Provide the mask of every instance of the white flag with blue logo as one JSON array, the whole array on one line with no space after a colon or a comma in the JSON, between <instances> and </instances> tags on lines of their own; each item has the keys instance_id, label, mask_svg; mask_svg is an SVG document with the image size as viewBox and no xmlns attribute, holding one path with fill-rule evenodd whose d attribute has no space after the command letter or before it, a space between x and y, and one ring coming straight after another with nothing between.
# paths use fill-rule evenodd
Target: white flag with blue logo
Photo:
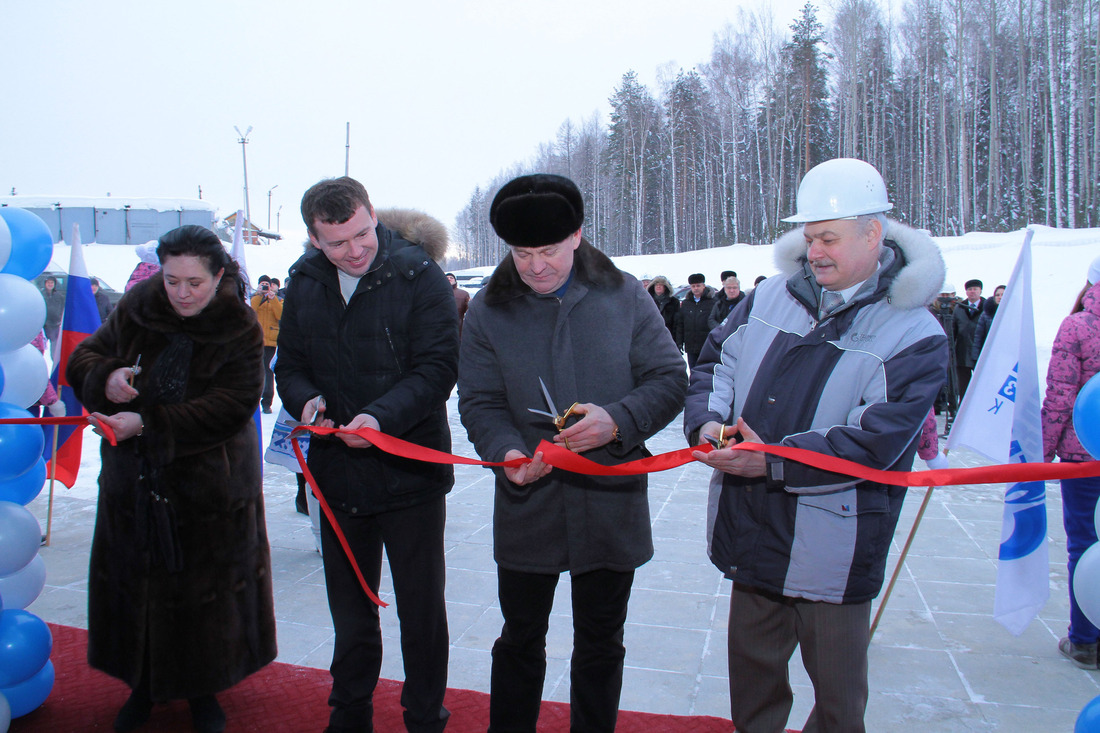
<instances>
[{"instance_id":1,"label":"white flag with blue logo","mask_svg":"<svg viewBox=\"0 0 1100 733\"><path fill-rule=\"evenodd\" d=\"M1022 248L948 439L947 447L967 446L998 463L1042 462L1043 452L1038 373L1031 283L1032 267L1031 249L1032 229L1026 232ZM1020 635L1049 598L1049 571L1044 481L1013 483L1006 488L993 617L1015 635Z\"/></svg>"}]
</instances>

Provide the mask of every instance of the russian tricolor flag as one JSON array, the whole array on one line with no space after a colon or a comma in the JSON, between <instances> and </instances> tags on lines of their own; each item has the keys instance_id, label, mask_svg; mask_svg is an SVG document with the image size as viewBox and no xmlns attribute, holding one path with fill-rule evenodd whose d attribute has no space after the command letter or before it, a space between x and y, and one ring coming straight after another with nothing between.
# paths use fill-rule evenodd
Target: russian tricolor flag
<instances>
[{"instance_id":1,"label":"russian tricolor flag","mask_svg":"<svg viewBox=\"0 0 1100 733\"><path fill-rule=\"evenodd\" d=\"M87 415L65 377L65 369L70 355L80 342L97 330L101 324L83 254L78 225L74 224L65 304L61 330L61 347L57 364L51 376L51 381L66 408L66 416ZM47 475L55 478L69 488L74 485L80 465L83 430L77 426L44 427L46 441L43 455L47 462ZM54 435L57 435L55 453Z\"/></svg>"}]
</instances>

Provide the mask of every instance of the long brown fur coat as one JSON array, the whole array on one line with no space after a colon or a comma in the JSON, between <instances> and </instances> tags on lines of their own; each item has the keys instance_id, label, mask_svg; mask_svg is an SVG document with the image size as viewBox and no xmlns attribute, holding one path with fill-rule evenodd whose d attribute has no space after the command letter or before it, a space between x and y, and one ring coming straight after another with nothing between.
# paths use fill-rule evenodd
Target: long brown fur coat
<instances>
[{"instance_id":1,"label":"long brown fur coat","mask_svg":"<svg viewBox=\"0 0 1100 733\"><path fill-rule=\"evenodd\" d=\"M144 421L144 433L113 447L102 441L98 507L89 570L89 664L136 687L147 665L154 700L201 696L224 690L276 658L276 649L269 547L266 534L257 430L252 420L264 385L262 332L252 311L243 303L229 278L224 278L212 302L198 315L182 319L173 311L165 293L161 273L135 286L124 296L112 318L73 352L66 375L89 412L139 411ZM193 344L182 400L173 404L148 404L157 363L173 334L186 334ZM168 499L175 512L182 569L172 572L160 558L157 532L151 528L150 490ZM116 405L105 398L105 383L112 370L134 364L140 354L143 370L133 384L142 394L130 404Z\"/></svg>"}]
</instances>

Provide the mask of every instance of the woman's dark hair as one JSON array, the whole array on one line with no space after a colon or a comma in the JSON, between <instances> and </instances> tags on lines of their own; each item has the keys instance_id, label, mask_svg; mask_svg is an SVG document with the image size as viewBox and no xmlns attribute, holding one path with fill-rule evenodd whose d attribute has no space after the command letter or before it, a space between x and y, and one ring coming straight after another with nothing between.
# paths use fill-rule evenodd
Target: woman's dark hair
<instances>
[{"instance_id":1,"label":"woman's dark hair","mask_svg":"<svg viewBox=\"0 0 1100 733\"><path fill-rule=\"evenodd\" d=\"M1084 296L1094 285L1086 280L1085 284L1078 294L1072 307L1070 313L1071 315L1080 312L1084 310L1083 299Z\"/></svg>"},{"instance_id":2,"label":"woman's dark hair","mask_svg":"<svg viewBox=\"0 0 1100 733\"><path fill-rule=\"evenodd\" d=\"M162 267L166 258L178 256L194 256L202 259L211 275L216 275L219 270L224 270L223 278L229 278L231 282L236 282L239 296L244 301L246 294L246 286L240 276L239 265L229 255L223 243L213 231L198 225L184 225L166 233L159 238L156 252Z\"/></svg>"}]
</instances>

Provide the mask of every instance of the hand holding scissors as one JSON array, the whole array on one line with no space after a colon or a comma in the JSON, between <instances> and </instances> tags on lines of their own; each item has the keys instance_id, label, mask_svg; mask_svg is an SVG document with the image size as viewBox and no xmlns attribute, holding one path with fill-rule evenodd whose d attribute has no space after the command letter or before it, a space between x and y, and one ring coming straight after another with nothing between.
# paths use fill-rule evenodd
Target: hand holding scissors
<instances>
[{"instance_id":1,"label":"hand holding scissors","mask_svg":"<svg viewBox=\"0 0 1100 733\"><path fill-rule=\"evenodd\" d=\"M702 437L713 445L717 442L715 449L709 452L693 451L692 457L722 472L745 477L760 477L766 474L766 460L764 454L756 451L733 450L728 447L731 437L737 442L763 443L760 437L739 417L735 427L718 425L715 421L705 424L700 431Z\"/></svg>"},{"instance_id":2,"label":"hand holding scissors","mask_svg":"<svg viewBox=\"0 0 1100 733\"><path fill-rule=\"evenodd\" d=\"M555 442L563 444L566 449L579 453L604 445L615 439L617 428L614 421L604 408L592 403L574 403L560 416L544 382L540 376L540 386L550 412L528 407L529 412L545 416L551 419L559 434L553 438ZM569 417L584 416L572 425L567 425Z\"/></svg>"}]
</instances>

